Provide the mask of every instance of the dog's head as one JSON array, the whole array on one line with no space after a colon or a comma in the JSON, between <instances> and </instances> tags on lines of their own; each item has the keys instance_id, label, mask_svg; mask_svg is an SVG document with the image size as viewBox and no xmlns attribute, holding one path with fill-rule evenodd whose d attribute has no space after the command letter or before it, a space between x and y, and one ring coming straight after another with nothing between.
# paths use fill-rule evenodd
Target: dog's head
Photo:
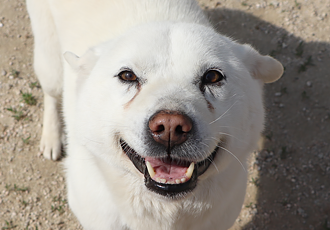
<instances>
[{"instance_id":1,"label":"dog's head","mask_svg":"<svg viewBox=\"0 0 330 230\"><path fill-rule=\"evenodd\" d=\"M134 28L119 37L89 50L81 59L70 53L65 54L67 61L78 73L77 85L76 124L76 135L80 142L92 153L106 161L109 166L134 177L143 182L148 189L164 196L177 197L192 191L201 181L220 173L230 159L244 165L246 154L254 148L263 126L264 116L262 101L262 83L275 81L282 75L283 69L279 62L268 56L262 56L248 45L240 45L202 25L182 23L155 23Z\"/></svg>"}]
</instances>

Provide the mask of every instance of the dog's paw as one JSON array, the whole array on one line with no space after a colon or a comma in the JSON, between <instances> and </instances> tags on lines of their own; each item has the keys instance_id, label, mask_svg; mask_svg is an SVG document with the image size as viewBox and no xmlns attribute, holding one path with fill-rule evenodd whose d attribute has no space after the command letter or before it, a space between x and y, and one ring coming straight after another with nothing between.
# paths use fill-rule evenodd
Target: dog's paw
<instances>
[{"instance_id":1,"label":"dog's paw","mask_svg":"<svg viewBox=\"0 0 330 230\"><path fill-rule=\"evenodd\" d=\"M40 150L43 154L43 155L46 159L53 160L55 161L60 159L61 157L61 148L62 144L60 138L59 139L58 135L45 135L43 134L41 139L40 146Z\"/></svg>"}]
</instances>

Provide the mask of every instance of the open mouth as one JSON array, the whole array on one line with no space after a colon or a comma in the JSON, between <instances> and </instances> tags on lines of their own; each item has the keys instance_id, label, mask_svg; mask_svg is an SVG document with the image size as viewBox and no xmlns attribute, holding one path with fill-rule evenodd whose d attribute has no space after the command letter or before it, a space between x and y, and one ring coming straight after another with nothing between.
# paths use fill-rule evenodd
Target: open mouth
<instances>
[{"instance_id":1,"label":"open mouth","mask_svg":"<svg viewBox=\"0 0 330 230\"><path fill-rule=\"evenodd\" d=\"M218 150L219 150L219 145L215 148L209 157L202 161L198 162L191 162L184 160L180 160L169 157L163 158L147 157L143 158L123 140L120 138L120 144L123 150L138 170L143 174L144 174L146 187L152 191L164 196L175 197L184 195L193 190L196 186L198 177L205 172L213 161Z\"/></svg>"}]
</instances>

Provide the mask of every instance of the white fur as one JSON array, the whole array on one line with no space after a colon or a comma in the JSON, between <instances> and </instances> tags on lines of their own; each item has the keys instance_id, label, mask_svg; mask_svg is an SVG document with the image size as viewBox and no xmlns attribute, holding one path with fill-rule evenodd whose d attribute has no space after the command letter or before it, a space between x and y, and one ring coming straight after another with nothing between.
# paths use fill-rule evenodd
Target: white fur
<instances>
[{"instance_id":1,"label":"white fur","mask_svg":"<svg viewBox=\"0 0 330 230\"><path fill-rule=\"evenodd\" d=\"M280 63L268 56L262 56L249 46L238 44L216 33L212 28L195 1L187 0L101 0L96 2L88 0L28 0L27 4L35 37L35 69L45 94L45 106L44 125L41 146L45 157L55 160L60 158L60 137L61 131L58 113L56 107L62 95L65 130L67 134L67 157L65 161L67 172L68 200L71 208L85 229L107 230L133 229L195 230L206 229L228 229L234 222L240 211L246 188L246 158L255 147L264 123L264 112L262 102L262 83L275 81L282 75L283 69ZM185 198L172 200L148 190L144 184L144 178L123 152L119 144L120 136L143 157L147 155L143 130L148 119L157 110L181 110L193 118L201 138L198 154L191 153L190 159L197 161L205 159L216 146L220 139L226 139L226 149L221 149L209 169L199 177L197 187ZM204 96L198 86L198 81L207 68L220 68L228 78L221 87L206 89ZM144 81L140 90L121 83L116 76L123 67L129 67ZM64 52L66 61L61 56ZM212 110L207 101L212 105Z\"/></svg>"}]
</instances>

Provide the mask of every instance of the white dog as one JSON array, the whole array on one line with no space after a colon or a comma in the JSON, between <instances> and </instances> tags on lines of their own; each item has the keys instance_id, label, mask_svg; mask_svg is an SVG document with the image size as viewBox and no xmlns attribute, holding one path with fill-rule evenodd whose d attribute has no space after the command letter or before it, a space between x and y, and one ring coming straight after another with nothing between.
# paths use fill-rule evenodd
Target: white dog
<instances>
[{"instance_id":1,"label":"white dog","mask_svg":"<svg viewBox=\"0 0 330 230\"><path fill-rule=\"evenodd\" d=\"M69 205L85 229L102 230L128 230L153 229L176 230L229 229L239 214L245 194L247 174L246 170L246 158L255 147L264 123L262 92L263 83L273 82L282 75L283 67L279 62L268 56L263 56L247 45L241 45L215 32L196 2L192 0L79 0L28 0L27 4L35 37L35 70L44 91L44 124L41 142L41 148L45 157L54 160L59 159L61 154L61 123L57 109L60 98L63 94L63 109L67 146L66 167Z\"/></svg>"}]
</instances>

